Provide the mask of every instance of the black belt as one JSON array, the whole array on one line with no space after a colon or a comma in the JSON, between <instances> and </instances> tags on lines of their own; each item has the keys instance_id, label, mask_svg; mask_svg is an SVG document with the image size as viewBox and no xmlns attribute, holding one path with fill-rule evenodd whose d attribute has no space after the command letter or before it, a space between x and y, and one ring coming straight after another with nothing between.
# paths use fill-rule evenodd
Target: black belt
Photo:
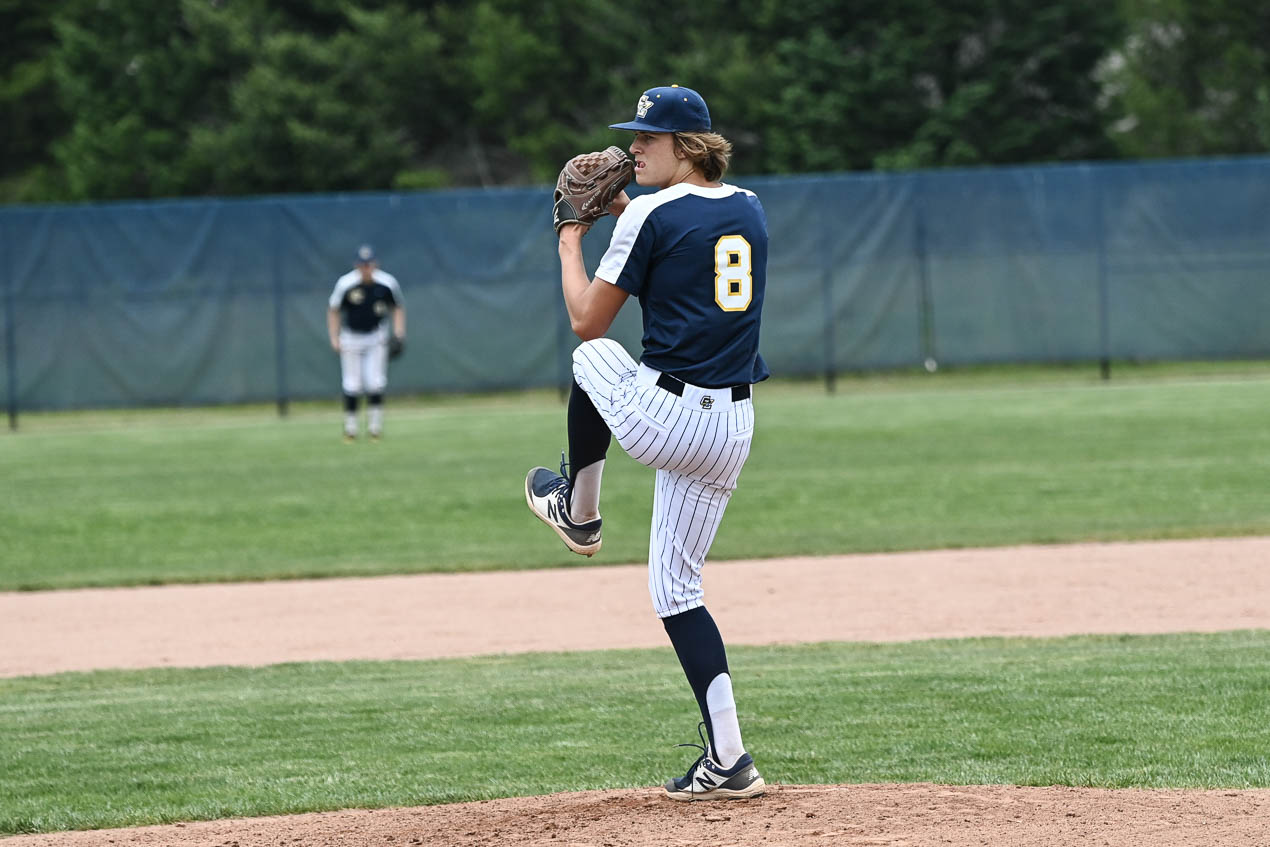
<instances>
[{"instance_id":1,"label":"black belt","mask_svg":"<svg viewBox=\"0 0 1270 847\"><path fill-rule=\"evenodd\" d=\"M682 396L686 383L666 373L661 373L657 380L657 386L677 396ZM738 384L730 387L732 401L736 402L747 399L751 396L751 384Z\"/></svg>"}]
</instances>

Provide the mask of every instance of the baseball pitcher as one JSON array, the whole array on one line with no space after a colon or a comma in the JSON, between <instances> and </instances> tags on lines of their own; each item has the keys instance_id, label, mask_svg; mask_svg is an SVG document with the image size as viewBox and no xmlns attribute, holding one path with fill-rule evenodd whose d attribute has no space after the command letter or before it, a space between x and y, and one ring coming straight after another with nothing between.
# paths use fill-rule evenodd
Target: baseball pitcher
<instances>
[{"instance_id":1,"label":"baseball pitcher","mask_svg":"<svg viewBox=\"0 0 1270 847\"><path fill-rule=\"evenodd\" d=\"M765 294L768 235L763 209L753 192L722 182L731 155L731 143L713 131L705 100L692 89L669 85L644 91L632 120L611 127L634 132L629 160L619 147L574 158L559 175L553 209L565 302L573 330L584 342L573 352L573 384L567 412L569 464L558 473L543 466L530 470L524 485L529 508L573 551L590 557L601 547L600 483L612 436L633 459L656 470L649 555L649 589L655 613L660 617L698 703L704 728L700 756L684 776L666 782L665 793L676 801L745 798L763 794L765 784L743 743L723 640L704 602L701 571L749 452L754 428L753 385L770 374L758 350L760 319ZM637 296L643 313L643 350L638 364L617 342L603 337L625 300ZM583 263L581 241L590 224L607 212L619 215L607 250L591 280ZM657 190L630 200L623 190L632 174L637 183Z\"/></svg>"}]
</instances>

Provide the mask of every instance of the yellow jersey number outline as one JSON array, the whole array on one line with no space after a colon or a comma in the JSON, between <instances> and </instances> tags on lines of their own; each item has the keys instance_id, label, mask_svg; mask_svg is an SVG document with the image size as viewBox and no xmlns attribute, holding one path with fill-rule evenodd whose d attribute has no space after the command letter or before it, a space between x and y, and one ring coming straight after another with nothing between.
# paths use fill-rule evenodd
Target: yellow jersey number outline
<instances>
[{"instance_id":1,"label":"yellow jersey number outline","mask_svg":"<svg viewBox=\"0 0 1270 847\"><path fill-rule=\"evenodd\" d=\"M752 246L742 235L725 235L718 239L715 246L715 300L720 309L729 312L745 311L751 303L753 291L752 266Z\"/></svg>"}]
</instances>

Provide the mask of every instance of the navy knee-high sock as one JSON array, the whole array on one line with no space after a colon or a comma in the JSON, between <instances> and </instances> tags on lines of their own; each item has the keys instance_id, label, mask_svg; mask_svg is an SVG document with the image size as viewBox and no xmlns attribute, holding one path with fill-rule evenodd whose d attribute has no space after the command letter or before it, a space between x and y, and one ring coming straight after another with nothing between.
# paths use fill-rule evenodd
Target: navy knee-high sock
<instances>
[{"instance_id":1,"label":"navy knee-high sock","mask_svg":"<svg viewBox=\"0 0 1270 847\"><path fill-rule=\"evenodd\" d=\"M611 442L611 432L586 393L575 380L572 386L568 405L567 422L569 457L569 480L571 485L575 482L578 471L605 458Z\"/></svg>"},{"instance_id":2,"label":"navy knee-high sock","mask_svg":"<svg viewBox=\"0 0 1270 847\"><path fill-rule=\"evenodd\" d=\"M707 694L710 684L718 675L729 673L725 649L721 635L712 617L704 607L699 607L683 613L664 618L663 624L699 705L700 711L706 726L708 738L713 748L713 727L707 700Z\"/></svg>"}]
</instances>

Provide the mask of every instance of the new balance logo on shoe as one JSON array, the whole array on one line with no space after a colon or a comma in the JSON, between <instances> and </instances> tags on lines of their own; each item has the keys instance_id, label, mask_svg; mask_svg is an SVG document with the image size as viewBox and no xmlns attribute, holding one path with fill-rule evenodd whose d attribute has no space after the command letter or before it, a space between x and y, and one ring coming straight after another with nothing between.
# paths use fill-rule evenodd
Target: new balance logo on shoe
<instances>
[{"instance_id":1,"label":"new balance logo on shoe","mask_svg":"<svg viewBox=\"0 0 1270 847\"><path fill-rule=\"evenodd\" d=\"M669 798L682 801L740 799L756 797L764 793L765 783L754 764L749 754L744 754L729 771L720 771L719 767L704 751L702 756L695 762L684 777L669 780L664 787ZM699 747L705 751L704 743Z\"/></svg>"},{"instance_id":2,"label":"new balance logo on shoe","mask_svg":"<svg viewBox=\"0 0 1270 847\"><path fill-rule=\"evenodd\" d=\"M569 549L576 553L590 557L599 550L602 542L602 522L599 517L581 524L574 523L569 514L568 496L570 483L566 477L546 468L539 467L531 470L526 478L525 487L526 502L530 509L543 523L552 528Z\"/></svg>"}]
</instances>

